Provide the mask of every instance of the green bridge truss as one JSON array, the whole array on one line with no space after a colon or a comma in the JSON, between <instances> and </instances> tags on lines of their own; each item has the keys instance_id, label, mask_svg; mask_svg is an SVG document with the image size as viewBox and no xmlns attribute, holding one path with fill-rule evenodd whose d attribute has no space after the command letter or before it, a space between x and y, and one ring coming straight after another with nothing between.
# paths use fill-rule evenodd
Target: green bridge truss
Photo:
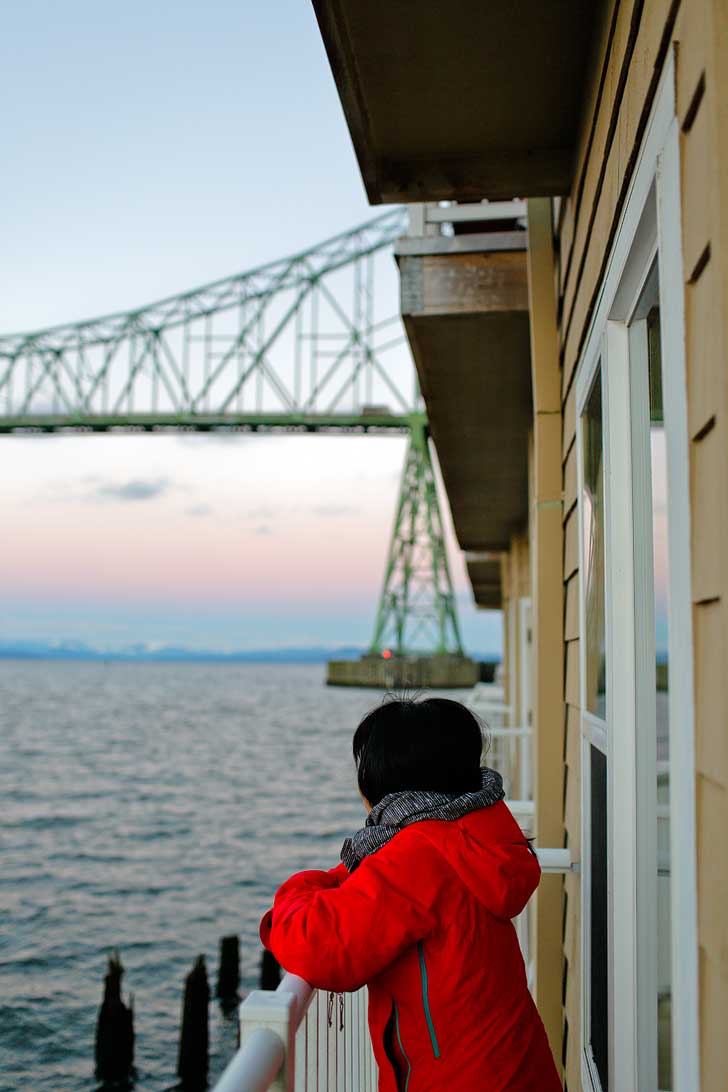
<instances>
[{"instance_id":1,"label":"green bridge truss","mask_svg":"<svg viewBox=\"0 0 728 1092\"><path fill-rule=\"evenodd\" d=\"M424 414L399 315L391 315L391 245L406 230L405 210L398 208L298 254L131 311L25 333L0 336L0 434L94 432L227 431L365 433L409 432L410 438L372 652L461 652Z\"/></svg>"}]
</instances>

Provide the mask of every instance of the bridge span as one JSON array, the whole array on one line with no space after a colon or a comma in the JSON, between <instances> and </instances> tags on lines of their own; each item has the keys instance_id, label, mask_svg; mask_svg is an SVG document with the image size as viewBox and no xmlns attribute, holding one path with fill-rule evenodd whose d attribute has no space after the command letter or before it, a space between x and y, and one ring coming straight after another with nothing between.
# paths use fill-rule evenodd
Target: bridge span
<instances>
[{"instance_id":1,"label":"bridge span","mask_svg":"<svg viewBox=\"0 0 728 1092\"><path fill-rule=\"evenodd\" d=\"M397 432L410 435L394 526L371 649L360 665L331 665L330 682L351 685L473 685L477 668L463 653L449 570L426 417L399 312L382 271L384 262L393 263L393 244L406 232L406 210L396 206L374 219L296 254L133 310L24 333L0 336L0 436L62 433L209 431L383 435Z\"/></svg>"}]
</instances>

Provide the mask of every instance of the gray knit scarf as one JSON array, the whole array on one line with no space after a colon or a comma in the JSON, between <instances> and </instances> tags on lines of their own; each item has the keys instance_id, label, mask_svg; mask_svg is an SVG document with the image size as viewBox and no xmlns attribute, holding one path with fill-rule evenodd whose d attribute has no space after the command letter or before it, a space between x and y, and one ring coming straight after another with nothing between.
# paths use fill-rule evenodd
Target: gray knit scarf
<instances>
[{"instance_id":1,"label":"gray knit scarf","mask_svg":"<svg viewBox=\"0 0 728 1092\"><path fill-rule=\"evenodd\" d=\"M505 797L501 775L494 770L484 766L481 770L482 784L479 790L462 794L415 790L408 790L387 795L370 811L363 828L345 840L341 852L341 859L349 871L353 872L364 858L380 849L405 827L413 823L425 820L456 820L471 812L495 804Z\"/></svg>"}]
</instances>

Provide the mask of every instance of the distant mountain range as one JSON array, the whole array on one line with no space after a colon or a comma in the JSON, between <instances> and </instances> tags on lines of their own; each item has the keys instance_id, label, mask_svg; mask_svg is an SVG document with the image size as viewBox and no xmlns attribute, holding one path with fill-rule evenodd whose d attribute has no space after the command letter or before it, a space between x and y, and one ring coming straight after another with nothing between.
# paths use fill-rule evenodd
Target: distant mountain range
<instances>
[{"instance_id":1,"label":"distant mountain range","mask_svg":"<svg viewBox=\"0 0 728 1092\"><path fill-rule=\"evenodd\" d=\"M86 661L163 662L218 662L222 663L249 662L323 663L330 659L356 659L364 652L364 648L351 646L336 648L312 647L298 647L267 649L241 650L226 652L174 646L163 646L138 643L112 650L99 649L75 640L50 641L34 640L17 640L13 641L0 641L0 659L29 659Z\"/></svg>"},{"instance_id":2,"label":"distant mountain range","mask_svg":"<svg viewBox=\"0 0 728 1092\"><path fill-rule=\"evenodd\" d=\"M331 659L357 659L367 650L362 646L343 646L330 648L318 646L246 650L223 652L174 646L163 646L138 643L114 650L102 650L75 640L50 641L36 640L0 640L0 659L73 661L156 662L261 663L324 663ZM475 658L492 661L500 658L491 654L474 654Z\"/></svg>"}]
</instances>

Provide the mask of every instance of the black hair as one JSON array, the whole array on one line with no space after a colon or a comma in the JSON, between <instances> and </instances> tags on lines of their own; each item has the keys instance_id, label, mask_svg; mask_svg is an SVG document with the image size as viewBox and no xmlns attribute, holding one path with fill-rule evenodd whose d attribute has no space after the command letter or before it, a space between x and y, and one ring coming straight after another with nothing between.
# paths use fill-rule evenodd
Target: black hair
<instances>
[{"instance_id":1,"label":"black hair","mask_svg":"<svg viewBox=\"0 0 728 1092\"><path fill-rule=\"evenodd\" d=\"M472 712L459 702L443 698L429 698L422 700L396 698L388 700L368 713L359 724L353 738L353 751L360 791L373 807L389 793L406 790L425 790L458 794L481 789L480 765L483 746L483 737L480 723Z\"/></svg>"}]
</instances>

